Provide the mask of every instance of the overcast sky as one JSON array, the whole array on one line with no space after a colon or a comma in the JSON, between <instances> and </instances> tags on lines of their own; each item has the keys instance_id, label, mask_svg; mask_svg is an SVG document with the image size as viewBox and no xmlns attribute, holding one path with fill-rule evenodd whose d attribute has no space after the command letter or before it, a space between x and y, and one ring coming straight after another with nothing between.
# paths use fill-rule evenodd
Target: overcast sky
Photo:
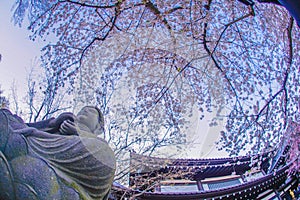
<instances>
[{"instance_id":1,"label":"overcast sky","mask_svg":"<svg viewBox=\"0 0 300 200\"><path fill-rule=\"evenodd\" d=\"M0 80L1 90L4 90L4 94L6 95L11 91L9 91L14 79L18 87L19 96L23 94L25 90L27 72L30 68L35 59L38 59L40 55L40 49L41 45L28 39L30 33L27 29L27 24L24 24L21 28L13 25L12 18L12 13L11 9L14 1L2 0L0 3L0 54L2 55L2 59L0 63Z\"/></svg>"}]
</instances>

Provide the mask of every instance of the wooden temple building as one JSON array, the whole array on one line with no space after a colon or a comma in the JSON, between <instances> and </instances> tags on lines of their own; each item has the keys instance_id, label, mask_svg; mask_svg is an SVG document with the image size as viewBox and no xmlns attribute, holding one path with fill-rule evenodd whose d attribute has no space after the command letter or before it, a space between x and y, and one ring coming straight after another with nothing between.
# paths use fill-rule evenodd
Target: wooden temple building
<instances>
[{"instance_id":1,"label":"wooden temple building","mask_svg":"<svg viewBox=\"0 0 300 200\"><path fill-rule=\"evenodd\" d=\"M298 187L298 180L295 174L291 174L289 169L290 164L286 163L286 154L289 148L285 148L282 152L275 151L271 151L256 155L226 158L208 159L170 159L151 157L141 155L131 152L130 161L129 188L116 183L113 184L111 199L134 199L165 200L220 199L289 199L292 195L293 191Z\"/></svg>"}]
</instances>

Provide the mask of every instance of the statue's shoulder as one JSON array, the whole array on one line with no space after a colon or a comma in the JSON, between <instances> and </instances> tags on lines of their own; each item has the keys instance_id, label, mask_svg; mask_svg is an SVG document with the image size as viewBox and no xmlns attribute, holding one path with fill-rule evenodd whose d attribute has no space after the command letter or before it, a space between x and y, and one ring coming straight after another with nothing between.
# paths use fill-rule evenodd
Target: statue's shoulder
<instances>
[{"instance_id":1,"label":"statue's shoulder","mask_svg":"<svg viewBox=\"0 0 300 200\"><path fill-rule=\"evenodd\" d=\"M8 115L7 115L9 111L5 109L0 109L0 150L3 151L4 151L5 146L7 142L9 135L9 124Z\"/></svg>"},{"instance_id":2,"label":"statue's shoulder","mask_svg":"<svg viewBox=\"0 0 300 200\"><path fill-rule=\"evenodd\" d=\"M26 127L26 125L21 117L15 114L11 114L13 113L9 110L7 109L0 109L0 115L3 117L0 117L0 122L3 123L5 122L6 123L14 130L24 128Z\"/></svg>"},{"instance_id":3,"label":"statue's shoulder","mask_svg":"<svg viewBox=\"0 0 300 200\"><path fill-rule=\"evenodd\" d=\"M4 115L8 121L15 121L20 123L24 123L23 119L19 116L15 114L11 114L13 113L9 110L7 109L2 109L4 108L0 109L0 115Z\"/></svg>"},{"instance_id":4,"label":"statue's shoulder","mask_svg":"<svg viewBox=\"0 0 300 200\"><path fill-rule=\"evenodd\" d=\"M7 109L3 108L0 109L0 114L3 115L12 115L11 111Z\"/></svg>"}]
</instances>

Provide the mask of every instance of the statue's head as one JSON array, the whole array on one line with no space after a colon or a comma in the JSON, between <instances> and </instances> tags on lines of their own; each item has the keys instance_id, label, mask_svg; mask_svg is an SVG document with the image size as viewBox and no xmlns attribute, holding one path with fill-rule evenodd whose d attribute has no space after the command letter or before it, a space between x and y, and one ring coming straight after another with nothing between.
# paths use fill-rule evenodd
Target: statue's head
<instances>
[{"instance_id":1,"label":"statue's head","mask_svg":"<svg viewBox=\"0 0 300 200\"><path fill-rule=\"evenodd\" d=\"M78 123L80 123L84 125L91 130L91 132L97 135L103 133L104 125L104 120L102 112L99 109L99 108L92 106L85 106L78 112L77 117Z\"/></svg>"}]
</instances>

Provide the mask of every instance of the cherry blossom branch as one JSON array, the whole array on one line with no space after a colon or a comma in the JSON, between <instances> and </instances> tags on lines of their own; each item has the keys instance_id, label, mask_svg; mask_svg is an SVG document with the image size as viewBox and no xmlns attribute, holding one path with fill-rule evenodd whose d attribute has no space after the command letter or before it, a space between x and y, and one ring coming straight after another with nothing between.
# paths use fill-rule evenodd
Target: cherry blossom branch
<instances>
[{"instance_id":1,"label":"cherry blossom branch","mask_svg":"<svg viewBox=\"0 0 300 200\"><path fill-rule=\"evenodd\" d=\"M204 48L209 55L212 59L215 65L220 72L222 72L223 75L224 73L225 78L230 85L231 88L234 93L235 93L236 97L238 97L234 87L224 71L218 63L213 55L217 48L224 34L229 27L234 24L248 17L253 16L254 16L254 11L252 7L250 7L250 12L247 14L243 16L238 18L227 24L225 26L219 37L213 50L211 52L207 44L207 38L206 40L207 34L207 29L208 25L206 22L204 25L203 38L203 42Z\"/></svg>"},{"instance_id":2,"label":"cherry blossom branch","mask_svg":"<svg viewBox=\"0 0 300 200\"><path fill-rule=\"evenodd\" d=\"M104 9L117 7L120 2L123 2L121 1L117 1L117 3L116 4L108 5L101 6L101 5L90 4L80 1L81 2L70 0L65 0L67 1L62 1L60 2L65 2L74 4L86 7L100 9Z\"/></svg>"},{"instance_id":3,"label":"cherry blossom branch","mask_svg":"<svg viewBox=\"0 0 300 200\"><path fill-rule=\"evenodd\" d=\"M116 4L115 13L114 17L111 20L111 25L109 29L102 38L98 37L93 38L91 42L83 48L79 59L79 64L76 68L76 69L71 72L67 75L65 79L66 79L71 76L77 72L80 67L81 69L82 62L86 52L96 41L104 41L108 36L115 26L116 21L121 12L120 9L120 8L122 1L121 1ZM97 13L97 10L96 11Z\"/></svg>"},{"instance_id":4,"label":"cherry blossom branch","mask_svg":"<svg viewBox=\"0 0 300 200\"><path fill-rule=\"evenodd\" d=\"M284 92L284 112L285 118L284 123L284 127L286 127L287 123L286 125L287 119L286 121L287 115L288 96L287 87L286 89L287 81L289 76L290 70L292 64L293 56L293 43L292 36L293 20L294 22L293 18L290 18L290 22L288 28L287 27L288 45L288 65L284 75L284 77L282 85L279 91L276 92L266 103L256 116L256 120L254 121L258 121L260 117L264 111L270 104L280 93Z\"/></svg>"}]
</instances>

